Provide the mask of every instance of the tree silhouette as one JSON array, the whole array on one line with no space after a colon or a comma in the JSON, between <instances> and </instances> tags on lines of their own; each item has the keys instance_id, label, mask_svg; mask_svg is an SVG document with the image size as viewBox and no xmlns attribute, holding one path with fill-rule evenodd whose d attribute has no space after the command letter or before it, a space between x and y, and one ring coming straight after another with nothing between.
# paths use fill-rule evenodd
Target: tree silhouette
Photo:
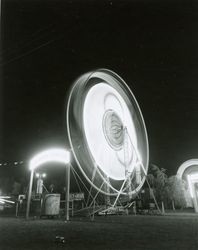
<instances>
[{"instance_id":1,"label":"tree silhouette","mask_svg":"<svg viewBox=\"0 0 198 250\"><path fill-rule=\"evenodd\" d=\"M166 195L165 192L165 188L167 181L168 178L166 174L166 169L162 168L161 169L157 166L153 164L150 164L149 169L148 178L147 176L150 185L151 185L152 188L154 188L156 196L158 201L163 201Z\"/></svg>"},{"instance_id":2,"label":"tree silhouette","mask_svg":"<svg viewBox=\"0 0 198 250\"><path fill-rule=\"evenodd\" d=\"M172 204L173 208L174 211L175 207L175 206L180 207L182 208L186 206L186 201L184 193L185 185L184 181L178 178L177 176L173 175L168 178L167 185L165 186L167 186L166 190L168 195L167 195Z\"/></svg>"}]
</instances>

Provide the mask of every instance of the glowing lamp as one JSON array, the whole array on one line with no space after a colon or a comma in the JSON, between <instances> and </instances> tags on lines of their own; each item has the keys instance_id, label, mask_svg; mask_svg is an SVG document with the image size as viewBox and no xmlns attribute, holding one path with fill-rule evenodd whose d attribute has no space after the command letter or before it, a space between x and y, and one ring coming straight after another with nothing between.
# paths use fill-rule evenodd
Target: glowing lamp
<instances>
[{"instance_id":1,"label":"glowing lamp","mask_svg":"<svg viewBox=\"0 0 198 250\"><path fill-rule=\"evenodd\" d=\"M39 175L41 174L37 173L35 174L36 178L39 178L41 176Z\"/></svg>"},{"instance_id":2,"label":"glowing lamp","mask_svg":"<svg viewBox=\"0 0 198 250\"><path fill-rule=\"evenodd\" d=\"M46 173L42 173L42 178L45 178L46 177Z\"/></svg>"}]
</instances>

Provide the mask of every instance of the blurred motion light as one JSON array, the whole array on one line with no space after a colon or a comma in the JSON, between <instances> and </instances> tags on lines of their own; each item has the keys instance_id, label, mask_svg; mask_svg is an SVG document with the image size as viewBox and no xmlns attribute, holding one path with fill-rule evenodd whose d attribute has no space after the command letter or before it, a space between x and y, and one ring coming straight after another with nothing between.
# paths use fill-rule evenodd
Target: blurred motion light
<instances>
[{"instance_id":1,"label":"blurred motion light","mask_svg":"<svg viewBox=\"0 0 198 250\"><path fill-rule=\"evenodd\" d=\"M187 175L187 177L190 193L191 197L194 198L193 191L193 187L191 186L195 183L198 183L198 173L194 173L196 174L191 174Z\"/></svg>"},{"instance_id":2,"label":"blurred motion light","mask_svg":"<svg viewBox=\"0 0 198 250\"><path fill-rule=\"evenodd\" d=\"M193 198L193 192L192 188L191 179L190 175L187 175L188 184L190 192L191 197Z\"/></svg>"},{"instance_id":3,"label":"blurred motion light","mask_svg":"<svg viewBox=\"0 0 198 250\"><path fill-rule=\"evenodd\" d=\"M9 200L8 199L12 198L9 196L0 196L0 204L10 203L13 204L16 202Z\"/></svg>"},{"instance_id":4,"label":"blurred motion light","mask_svg":"<svg viewBox=\"0 0 198 250\"><path fill-rule=\"evenodd\" d=\"M67 128L69 141L74 157L79 168L86 179L97 191L107 195L134 195L138 193L144 183L148 168L149 150L147 133L143 117L140 109L135 97L129 87L122 78L112 71L107 69L99 69L84 74L75 81L69 95L67 106Z\"/></svg>"},{"instance_id":5,"label":"blurred motion light","mask_svg":"<svg viewBox=\"0 0 198 250\"><path fill-rule=\"evenodd\" d=\"M37 179L38 178L40 177L40 174L38 173L35 174Z\"/></svg>"},{"instance_id":6,"label":"blurred motion light","mask_svg":"<svg viewBox=\"0 0 198 250\"><path fill-rule=\"evenodd\" d=\"M68 164L70 160L70 154L67 150L55 148L56 149L52 149L46 150L38 154L34 157L31 159L29 167L30 167L30 170L34 170L35 169L39 166L45 163L50 162L58 162L66 164Z\"/></svg>"}]
</instances>

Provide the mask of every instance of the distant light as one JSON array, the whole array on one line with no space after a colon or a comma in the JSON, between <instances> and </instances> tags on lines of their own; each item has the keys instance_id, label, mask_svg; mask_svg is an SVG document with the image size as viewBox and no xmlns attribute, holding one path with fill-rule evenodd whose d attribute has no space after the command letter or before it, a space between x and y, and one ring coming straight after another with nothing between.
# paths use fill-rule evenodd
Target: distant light
<instances>
[{"instance_id":1,"label":"distant light","mask_svg":"<svg viewBox=\"0 0 198 250\"><path fill-rule=\"evenodd\" d=\"M0 196L0 202L1 204L10 203L14 204L16 202L8 200L8 199L12 197L6 196Z\"/></svg>"},{"instance_id":2,"label":"distant light","mask_svg":"<svg viewBox=\"0 0 198 250\"><path fill-rule=\"evenodd\" d=\"M46 177L46 173L42 173L42 177L45 178Z\"/></svg>"},{"instance_id":3,"label":"distant light","mask_svg":"<svg viewBox=\"0 0 198 250\"><path fill-rule=\"evenodd\" d=\"M14 162L14 165L17 165L18 163L19 162Z\"/></svg>"},{"instance_id":4,"label":"distant light","mask_svg":"<svg viewBox=\"0 0 198 250\"><path fill-rule=\"evenodd\" d=\"M43 174L37 173L35 173L36 178L42 178L40 177L45 178L46 177L46 173L41 173Z\"/></svg>"},{"instance_id":5,"label":"distant light","mask_svg":"<svg viewBox=\"0 0 198 250\"><path fill-rule=\"evenodd\" d=\"M7 163L4 163L4 165L7 165Z\"/></svg>"},{"instance_id":6,"label":"distant light","mask_svg":"<svg viewBox=\"0 0 198 250\"><path fill-rule=\"evenodd\" d=\"M8 200L1 199L2 201L13 204L16 202Z\"/></svg>"},{"instance_id":7,"label":"distant light","mask_svg":"<svg viewBox=\"0 0 198 250\"><path fill-rule=\"evenodd\" d=\"M45 163L50 162L58 162L66 164L68 164L70 160L70 155L69 151L62 149L54 148L56 149L50 149L42 152L38 154L34 157L31 160L29 166L30 170L34 170L35 169L39 166Z\"/></svg>"},{"instance_id":8,"label":"distant light","mask_svg":"<svg viewBox=\"0 0 198 250\"><path fill-rule=\"evenodd\" d=\"M40 174L38 173L35 174L37 179L38 178L40 177Z\"/></svg>"},{"instance_id":9,"label":"distant light","mask_svg":"<svg viewBox=\"0 0 198 250\"><path fill-rule=\"evenodd\" d=\"M2 166L2 163L0 163L0 166Z\"/></svg>"},{"instance_id":10,"label":"distant light","mask_svg":"<svg viewBox=\"0 0 198 250\"><path fill-rule=\"evenodd\" d=\"M20 161L20 164L24 163L22 162L24 161Z\"/></svg>"}]
</instances>

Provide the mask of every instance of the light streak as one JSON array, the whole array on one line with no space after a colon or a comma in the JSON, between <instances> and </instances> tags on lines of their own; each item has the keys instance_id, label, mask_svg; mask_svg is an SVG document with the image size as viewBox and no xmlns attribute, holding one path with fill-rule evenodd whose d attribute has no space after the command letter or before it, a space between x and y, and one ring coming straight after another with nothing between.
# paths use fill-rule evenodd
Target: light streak
<instances>
[{"instance_id":1,"label":"light streak","mask_svg":"<svg viewBox=\"0 0 198 250\"><path fill-rule=\"evenodd\" d=\"M32 170L36 169L39 166L48 162L58 162L66 164L68 164L70 160L70 153L67 151L63 149L57 148L52 148L54 149L49 149L42 152L38 154L34 157L31 159L29 167L31 171Z\"/></svg>"},{"instance_id":2,"label":"light streak","mask_svg":"<svg viewBox=\"0 0 198 250\"><path fill-rule=\"evenodd\" d=\"M190 193L191 197L194 198L193 191L193 185L194 183L198 183L198 173L193 173L195 174L191 174L187 175L187 177Z\"/></svg>"},{"instance_id":3,"label":"light streak","mask_svg":"<svg viewBox=\"0 0 198 250\"><path fill-rule=\"evenodd\" d=\"M16 202L8 200L8 199L12 198L9 196L0 196L0 203L2 204L9 203L13 204Z\"/></svg>"}]
</instances>

